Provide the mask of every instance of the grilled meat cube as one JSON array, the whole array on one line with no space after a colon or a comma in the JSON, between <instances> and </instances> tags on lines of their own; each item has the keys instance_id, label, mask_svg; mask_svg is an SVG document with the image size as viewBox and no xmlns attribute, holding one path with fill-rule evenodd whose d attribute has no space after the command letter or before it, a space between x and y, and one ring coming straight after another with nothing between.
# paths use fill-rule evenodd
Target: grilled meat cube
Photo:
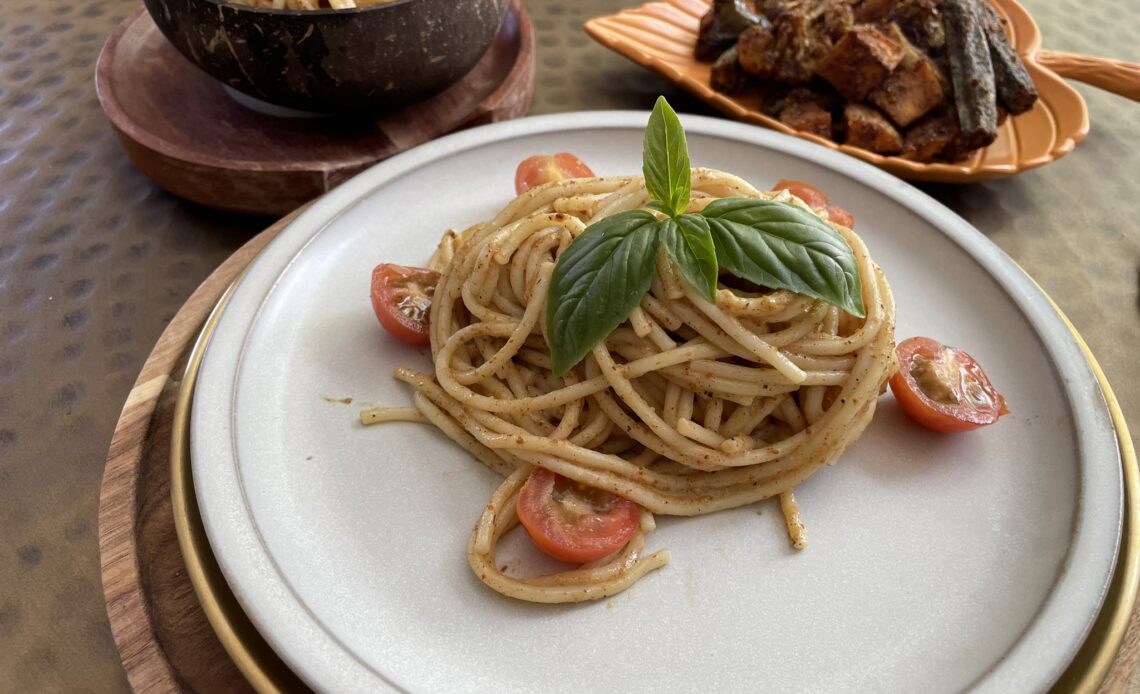
<instances>
[{"instance_id":1,"label":"grilled meat cube","mask_svg":"<svg viewBox=\"0 0 1140 694\"><path fill-rule=\"evenodd\" d=\"M1029 110L1037 100L1038 94L1034 84L1024 64L1008 39L1002 22L996 11L987 2L979 2L977 8L980 20L986 35L994 71L996 92L998 100L1011 114L1016 115Z\"/></svg>"},{"instance_id":2,"label":"grilled meat cube","mask_svg":"<svg viewBox=\"0 0 1140 694\"><path fill-rule=\"evenodd\" d=\"M791 91L775 104L774 110L778 119L787 125L797 130L814 134L832 140L832 114L826 107L824 98L807 88L796 88Z\"/></svg>"},{"instance_id":3,"label":"grilled meat cube","mask_svg":"<svg viewBox=\"0 0 1140 694\"><path fill-rule=\"evenodd\" d=\"M904 57L904 49L874 27L863 25L848 31L815 68L815 73L826 80L847 98L853 101L861 101L888 76Z\"/></svg>"},{"instance_id":4,"label":"grilled meat cube","mask_svg":"<svg viewBox=\"0 0 1140 694\"><path fill-rule=\"evenodd\" d=\"M745 83L746 77L740 66L736 47L734 46L722 53L715 62L711 70L710 85L716 91L729 94L737 92Z\"/></svg>"},{"instance_id":5,"label":"grilled meat cube","mask_svg":"<svg viewBox=\"0 0 1140 694\"><path fill-rule=\"evenodd\" d=\"M726 50L734 45L741 33L750 26L762 23L767 24L766 19L749 11L740 0L714 0L711 8L700 20L698 38L694 55L698 60L707 61L714 60Z\"/></svg>"},{"instance_id":6,"label":"grilled meat cube","mask_svg":"<svg viewBox=\"0 0 1140 694\"><path fill-rule=\"evenodd\" d=\"M898 0L858 0L853 9L854 21L860 23L875 23L886 19L894 9Z\"/></svg>"},{"instance_id":7,"label":"grilled meat cube","mask_svg":"<svg viewBox=\"0 0 1140 694\"><path fill-rule=\"evenodd\" d=\"M988 43L980 22L977 0L944 0L942 6L951 76L962 145L969 150L987 146L997 138L997 111L995 81Z\"/></svg>"},{"instance_id":8,"label":"grilled meat cube","mask_svg":"<svg viewBox=\"0 0 1140 694\"><path fill-rule=\"evenodd\" d=\"M945 97L939 77L932 63L927 59L921 59L908 68L901 65L869 95L869 100L880 109L898 126L905 128L942 103Z\"/></svg>"},{"instance_id":9,"label":"grilled meat cube","mask_svg":"<svg viewBox=\"0 0 1140 694\"><path fill-rule=\"evenodd\" d=\"M932 115L921 121L907 131L902 154L904 158L920 162L928 162L932 161L958 140L959 130L956 118L950 113Z\"/></svg>"},{"instance_id":10,"label":"grilled meat cube","mask_svg":"<svg viewBox=\"0 0 1140 694\"><path fill-rule=\"evenodd\" d=\"M899 133L881 112L867 105L849 102L844 108L844 127L846 134L846 144L883 154L895 154L903 151L903 140Z\"/></svg>"}]
</instances>

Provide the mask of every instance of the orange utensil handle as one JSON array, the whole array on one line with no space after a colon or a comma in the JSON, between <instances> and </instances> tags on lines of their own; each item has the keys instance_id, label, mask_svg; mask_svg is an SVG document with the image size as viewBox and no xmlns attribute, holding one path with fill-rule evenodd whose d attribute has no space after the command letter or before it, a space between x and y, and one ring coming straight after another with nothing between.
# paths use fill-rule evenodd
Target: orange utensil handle
<instances>
[{"instance_id":1,"label":"orange utensil handle","mask_svg":"<svg viewBox=\"0 0 1140 694\"><path fill-rule=\"evenodd\" d=\"M1048 50L1039 50L1036 54L1036 62L1064 77L1074 79L1111 92L1135 101L1140 101L1140 65L1123 61Z\"/></svg>"}]
</instances>

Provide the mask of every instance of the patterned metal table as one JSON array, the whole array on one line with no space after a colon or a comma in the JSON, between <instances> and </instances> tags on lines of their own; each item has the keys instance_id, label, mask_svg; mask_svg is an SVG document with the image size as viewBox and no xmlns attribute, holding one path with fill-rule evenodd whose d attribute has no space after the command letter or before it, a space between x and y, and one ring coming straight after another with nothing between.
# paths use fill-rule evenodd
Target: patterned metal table
<instances>
[{"instance_id":1,"label":"patterned metal table","mask_svg":"<svg viewBox=\"0 0 1140 694\"><path fill-rule=\"evenodd\" d=\"M0 5L0 529L0 691L114 691L128 688L110 633L101 594L96 515L103 462L118 413L141 365L165 324L203 278L233 251L271 220L216 213L168 196L129 165L98 106L92 80L94 61L103 41L138 0L8 0ZM1140 105L1080 85L1089 105L1093 131L1074 153L1049 166L1007 180L968 186L922 186L1000 245L1038 281L1073 321L1113 383L1137 443L1140 430L1140 320L1140 146ZM658 93L667 94L679 111L709 112L669 84L592 43L580 29L585 18L621 8L619 0L527 0L539 44L533 114L582 109L648 109ZM1133 0L1023 0L1040 24L1048 48L1140 61ZM1112 690L1140 691L1140 678L1135 673L1137 629L1134 623L1110 680Z\"/></svg>"}]
</instances>

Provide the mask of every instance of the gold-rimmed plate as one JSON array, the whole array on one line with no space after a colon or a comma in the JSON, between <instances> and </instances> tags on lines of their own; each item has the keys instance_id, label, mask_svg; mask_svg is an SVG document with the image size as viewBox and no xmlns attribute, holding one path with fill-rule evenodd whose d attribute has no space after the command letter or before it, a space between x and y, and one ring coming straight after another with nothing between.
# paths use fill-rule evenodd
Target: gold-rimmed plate
<instances>
[{"instance_id":1,"label":"gold-rimmed plate","mask_svg":"<svg viewBox=\"0 0 1140 694\"><path fill-rule=\"evenodd\" d=\"M206 324L192 352L179 395L175 416L171 455L171 487L178 538L194 589L214 629L226 650L256 691L262 694L306 691L307 687L294 675L265 642L245 614L229 589L209 547L194 495L190 460L188 429L195 383L204 345L214 328L216 316L230 294L228 290ZM1140 475L1128 428L1112 389L1094 356L1076 330L1058 308L1058 312L1079 341L1107 401L1119 439L1125 488L1125 514L1122 541L1113 580L1101 611L1084 644L1054 688L1054 692L1094 692L1105 678L1120 647L1133 612L1140 573Z\"/></svg>"},{"instance_id":2,"label":"gold-rimmed plate","mask_svg":"<svg viewBox=\"0 0 1140 694\"><path fill-rule=\"evenodd\" d=\"M252 267L219 320L198 380L191 425L194 481L212 547L240 603L285 662L318 688L458 689L472 678L509 688L591 687L606 669L582 670L584 661L616 652L648 664L625 673L626 686L680 687L719 677L723 687L748 677L774 687L826 685L819 678L844 677L842 688L870 687L867 677L902 690L930 681L979 690L1040 689L1058 680L1081 646L1110 587L1122 518L1122 457L1111 415L1080 345L1041 292L985 237L923 194L864 164L778 134L718 119L684 118L694 161L737 171L762 186L782 176L813 180L856 215L865 240L896 288L901 335L932 334L968 347L995 375L1016 413L994 427L962 437L939 438L915 429L888 398L862 441L800 490L816 546L792 557L779 533L763 532L752 509L662 524L653 541L671 548L675 563L605 604L542 608L503 600L471 576L462 557L468 531L496 480L430 429L404 424L359 430L347 398L396 403L407 397L389 378L392 366L426 364L424 354L383 341L360 288L378 260L409 263L428 256L441 219L456 226L486 218L508 200L514 163L533 151L577 150L601 174L627 173L639 160L645 113L586 113L528 119L453 136L377 168L321 201L289 227ZM688 644L728 629L750 654L799 647L805 659L745 658L727 665L713 653L679 673L666 662ZM597 649L599 639L649 632L653 641ZM452 180L470 182L446 199L432 192ZM801 619L802 606L816 604L829 613L817 619ZM893 638L918 620L927 627L902 642ZM392 232L380 235L372 225L382 212ZM899 623L870 631L860 626L868 619ZM951 642L961 658L935 657ZM887 658L884 647L907 650Z\"/></svg>"}]
</instances>

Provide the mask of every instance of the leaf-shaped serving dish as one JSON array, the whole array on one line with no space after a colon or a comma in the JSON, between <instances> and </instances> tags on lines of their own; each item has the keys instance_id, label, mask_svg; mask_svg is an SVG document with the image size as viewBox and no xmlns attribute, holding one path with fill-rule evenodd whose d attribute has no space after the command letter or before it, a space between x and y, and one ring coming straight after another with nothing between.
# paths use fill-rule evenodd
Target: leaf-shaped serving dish
<instances>
[{"instance_id":1,"label":"leaf-shaped serving dish","mask_svg":"<svg viewBox=\"0 0 1140 694\"><path fill-rule=\"evenodd\" d=\"M600 43L647 68L652 69L731 117L769 127L858 157L905 179L944 182L970 182L999 178L1040 166L1067 154L1088 134L1088 111L1082 96L1053 70L1123 93L1110 85L1075 72L1079 60L1093 60L1101 69L1110 68L1108 77L1130 82L1131 77L1121 72L1136 69L1132 65L1040 50L1040 31L1026 10L1014 0L989 0L1007 22L1012 42L1026 65L1040 96L1031 111L1006 119L995 142L962 161L950 163L921 163L895 156L886 156L798 131L762 113L757 95L727 95L713 90L709 85L711 63L698 62L694 56L700 17L710 8L708 0L666 0L652 2L612 15L593 18L584 25L588 34Z\"/></svg>"}]
</instances>

